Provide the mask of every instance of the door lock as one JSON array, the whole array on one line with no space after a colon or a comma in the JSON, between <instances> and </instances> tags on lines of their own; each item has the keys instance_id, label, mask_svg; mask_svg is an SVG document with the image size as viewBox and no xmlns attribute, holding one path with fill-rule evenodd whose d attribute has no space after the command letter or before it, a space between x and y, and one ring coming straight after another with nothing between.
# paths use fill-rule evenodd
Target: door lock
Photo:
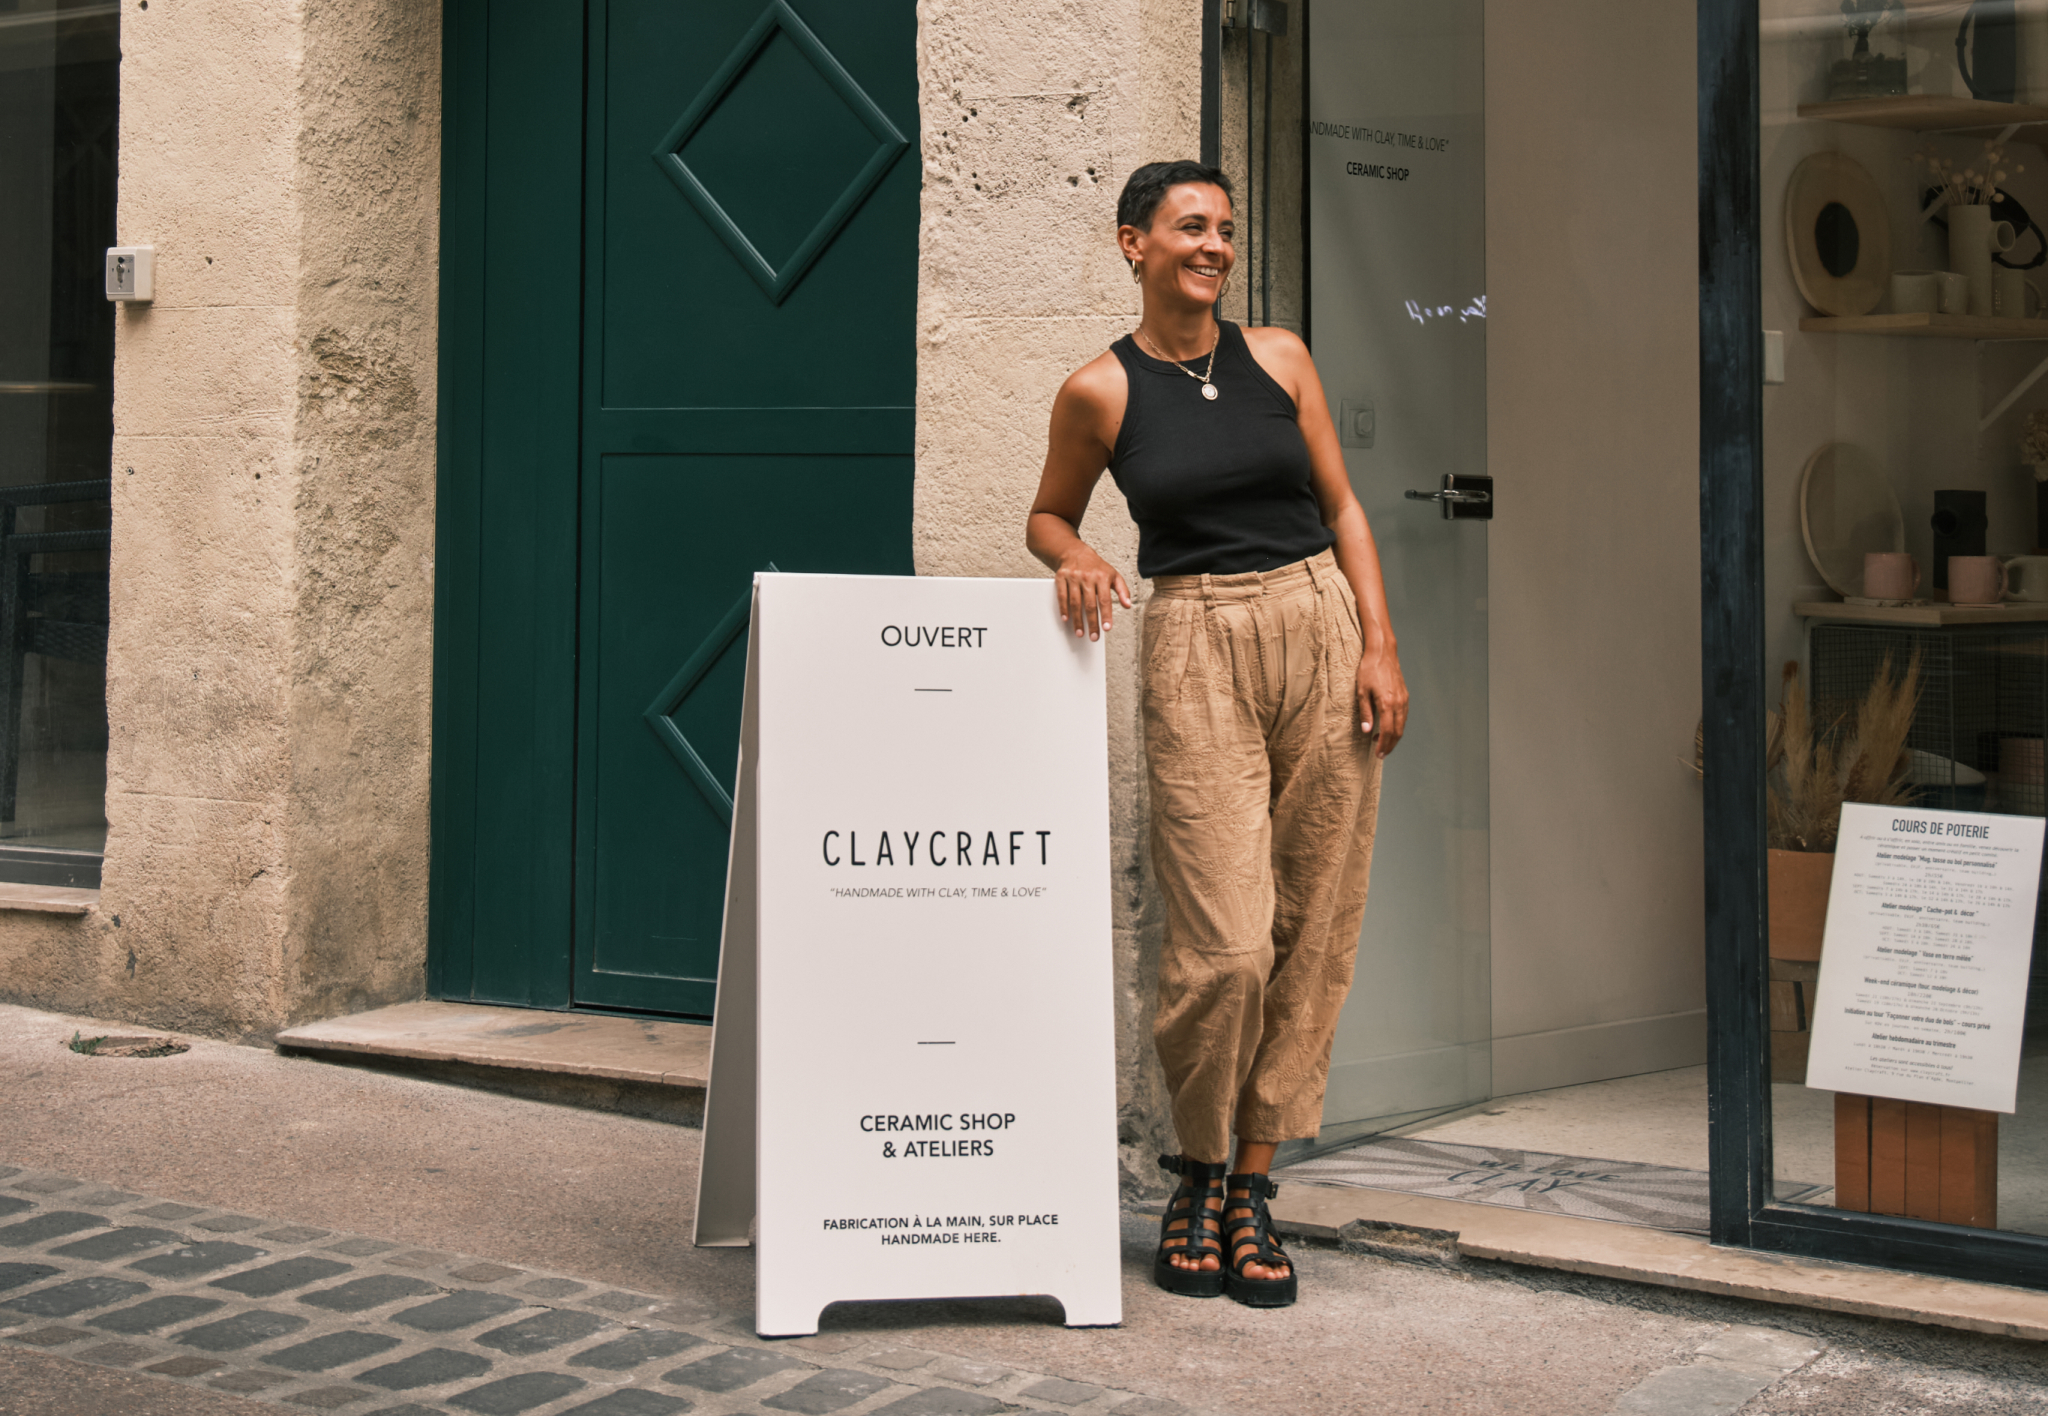
<instances>
[{"instance_id":1,"label":"door lock","mask_svg":"<svg viewBox=\"0 0 2048 1416\"><path fill-rule=\"evenodd\" d=\"M1410 489L1405 492L1406 499L1439 503L1444 519L1468 519L1491 520L1493 516L1493 477L1447 473L1442 476L1442 488L1434 493Z\"/></svg>"}]
</instances>

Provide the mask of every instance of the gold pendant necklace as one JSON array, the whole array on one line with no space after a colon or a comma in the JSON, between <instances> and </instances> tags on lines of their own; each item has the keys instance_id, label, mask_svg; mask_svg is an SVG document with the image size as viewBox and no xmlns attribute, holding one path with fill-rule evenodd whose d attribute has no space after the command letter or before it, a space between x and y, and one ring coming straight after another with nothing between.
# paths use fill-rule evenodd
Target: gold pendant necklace
<instances>
[{"instance_id":1,"label":"gold pendant necklace","mask_svg":"<svg viewBox=\"0 0 2048 1416\"><path fill-rule=\"evenodd\" d=\"M1201 385L1201 394L1206 400L1215 401L1220 394L1211 378L1215 358L1220 345L1220 323L1217 329L1216 341L1212 346L1204 373L1197 375L1180 361L1168 358L1143 332L1141 327L1136 331L1137 337L1160 359L1171 364Z\"/></svg>"}]
</instances>

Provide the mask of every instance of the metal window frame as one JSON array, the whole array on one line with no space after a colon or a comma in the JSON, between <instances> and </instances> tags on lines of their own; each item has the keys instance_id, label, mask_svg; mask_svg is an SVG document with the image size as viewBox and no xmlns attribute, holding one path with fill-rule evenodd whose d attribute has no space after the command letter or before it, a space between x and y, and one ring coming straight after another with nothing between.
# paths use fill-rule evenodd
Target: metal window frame
<instances>
[{"instance_id":1,"label":"metal window frame","mask_svg":"<svg viewBox=\"0 0 2048 1416\"><path fill-rule=\"evenodd\" d=\"M1704 789L1711 1239L1715 1244L2048 1289L2048 1238L1773 1201L1770 1189L1772 1147L1766 1002L1766 852L1762 718L1765 708L1759 58L1759 0L1697 0L1700 326L1700 432Z\"/></svg>"}]
</instances>

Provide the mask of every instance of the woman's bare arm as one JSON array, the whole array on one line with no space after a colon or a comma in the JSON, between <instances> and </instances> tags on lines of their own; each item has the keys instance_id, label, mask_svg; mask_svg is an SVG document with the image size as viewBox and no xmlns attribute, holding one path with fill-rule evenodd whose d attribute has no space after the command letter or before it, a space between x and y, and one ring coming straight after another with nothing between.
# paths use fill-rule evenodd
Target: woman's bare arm
<instances>
[{"instance_id":1,"label":"woman's bare arm","mask_svg":"<svg viewBox=\"0 0 2048 1416\"><path fill-rule=\"evenodd\" d=\"M1325 523L1336 533L1335 555L1360 607L1363 653L1357 675L1362 732L1372 733L1377 723L1379 756L1386 757L1404 735L1408 711L1408 692L1399 662L1397 643L1391 623L1377 549L1366 517L1351 487L1326 397L1308 350L1298 337L1283 329L1267 327L1244 330L1255 358L1295 400L1298 422L1310 454L1312 482Z\"/></svg>"},{"instance_id":2,"label":"woman's bare arm","mask_svg":"<svg viewBox=\"0 0 2048 1416\"><path fill-rule=\"evenodd\" d=\"M1038 491L1027 521L1026 546L1055 573L1058 612L1075 633L1097 639L1111 628L1115 604L1131 607L1132 596L1123 576L1080 537L1079 528L1097 482L1107 465L1127 399L1127 382L1120 363L1106 353L1069 377L1056 397L1051 417L1048 451Z\"/></svg>"}]
</instances>

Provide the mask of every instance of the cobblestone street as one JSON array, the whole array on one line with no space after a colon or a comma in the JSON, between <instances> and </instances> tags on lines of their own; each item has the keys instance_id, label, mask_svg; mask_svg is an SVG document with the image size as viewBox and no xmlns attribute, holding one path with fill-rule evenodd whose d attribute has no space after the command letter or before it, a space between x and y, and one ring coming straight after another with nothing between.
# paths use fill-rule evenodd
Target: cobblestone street
<instances>
[{"instance_id":1,"label":"cobblestone street","mask_svg":"<svg viewBox=\"0 0 2048 1416\"><path fill-rule=\"evenodd\" d=\"M1129 1416L1174 1416L1182 1407L1142 1395L836 1333L770 1345L752 1338L745 1321L678 1307L653 1296L475 1258L128 1193L57 1174L1 1166L0 1326L9 1341L97 1365L130 1369L304 1409L373 1411L382 1416L422 1416L448 1408L494 1416L572 1411L597 1416L664 1416L769 1410L819 1416L858 1409L898 1416L975 1416L1027 1407Z\"/></svg>"}]
</instances>

